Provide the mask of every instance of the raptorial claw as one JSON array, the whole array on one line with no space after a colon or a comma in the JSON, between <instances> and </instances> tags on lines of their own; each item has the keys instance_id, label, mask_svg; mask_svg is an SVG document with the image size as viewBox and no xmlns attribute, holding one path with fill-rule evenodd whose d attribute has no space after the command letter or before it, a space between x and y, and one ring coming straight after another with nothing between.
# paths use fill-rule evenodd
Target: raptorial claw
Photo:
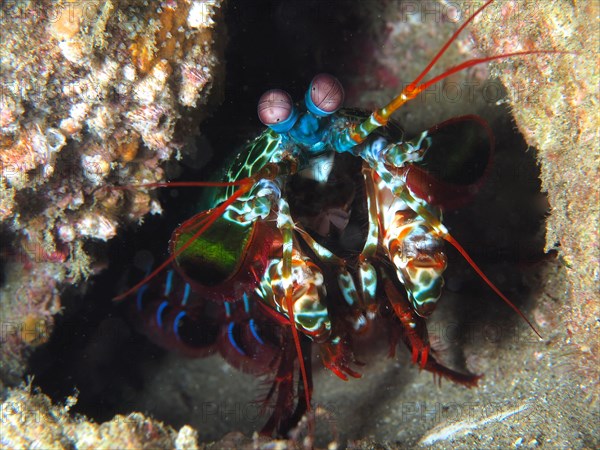
<instances>
[{"instance_id":1,"label":"raptorial claw","mask_svg":"<svg viewBox=\"0 0 600 450\"><path fill-rule=\"evenodd\" d=\"M418 362L420 368L422 369L426 366L428 359L430 348L429 344L427 344L419 347L415 346L412 347L412 363L415 364Z\"/></svg>"},{"instance_id":2,"label":"raptorial claw","mask_svg":"<svg viewBox=\"0 0 600 450\"><path fill-rule=\"evenodd\" d=\"M361 374L351 369L348 364L356 363L354 356L345 342L339 339L331 341L320 345L324 365L342 380L347 381L348 379L348 375L355 378L361 378Z\"/></svg>"}]
</instances>

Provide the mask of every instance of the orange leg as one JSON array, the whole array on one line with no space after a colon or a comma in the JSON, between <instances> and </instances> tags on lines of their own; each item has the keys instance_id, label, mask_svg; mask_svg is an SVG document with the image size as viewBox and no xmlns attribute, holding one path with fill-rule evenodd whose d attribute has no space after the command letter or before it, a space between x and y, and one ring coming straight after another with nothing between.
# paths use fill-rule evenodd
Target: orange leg
<instances>
[{"instance_id":1,"label":"orange leg","mask_svg":"<svg viewBox=\"0 0 600 450\"><path fill-rule=\"evenodd\" d=\"M395 313L402 325L403 329L402 338L412 354L412 362L416 364L418 362L421 369L424 369L445 378L468 387L476 386L481 375L465 374L453 370L439 363L431 353L426 326L425 319L417 315L412 308L410 304L399 291L390 279L385 279L384 284L386 295L392 306Z\"/></svg>"}]
</instances>

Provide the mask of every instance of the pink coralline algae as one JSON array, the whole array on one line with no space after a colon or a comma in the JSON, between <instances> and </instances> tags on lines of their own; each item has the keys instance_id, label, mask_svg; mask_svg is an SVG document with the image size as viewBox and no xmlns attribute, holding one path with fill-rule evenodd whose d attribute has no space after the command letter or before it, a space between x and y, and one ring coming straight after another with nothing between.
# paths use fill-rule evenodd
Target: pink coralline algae
<instances>
[{"instance_id":1,"label":"pink coralline algae","mask_svg":"<svg viewBox=\"0 0 600 450\"><path fill-rule=\"evenodd\" d=\"M76 395L69 396L64 404L53 404L48 397L29 386L8 390L4 400L0 406L3 413L3 421L2 446L8 448L52 448L57 449L70 448L89 449L112 448L142 448L192 450L198 450L197 432L188 426L181 427L178 431L158 421L139 413L133 413L126 415L117 415L111 420L100 424L88 421L83 417L73 418L68 411L77 403Z\"/></svg>"},{"instance_id":2,"label":"pink coralline algae","mask_svg":"<svg viewBox=\"0 0 600 450\"><path fill-rule=\"evenodd\" d=\"M51 327L53 314L60 311L59 289L66 283L76 283L94 272L95 263L84 247L113 238L122 224L141 221L146 214L161 212L160 204L146 192L113 191L105 188L117 185L164 181L161 163L178 155L183 143L176 138L177 132L194 133L189 124L179 120L207 103L220 60L217 31L221 5L219 0L171 0L167 2L149 2L138 0L88 1L64 0L59 2L41 1L2 2L2 36L0 84L0 220L3 225L3 252L8 262L0 307L2 319L13 331L2 334L3 355L14 357L4 360L2 374L19 372L21 350L45 339L24 339L25 317L31 323L44 323L44 337ZM27 292L26 299L16 297L16 291Z\"/></svg>"}]
</instances>

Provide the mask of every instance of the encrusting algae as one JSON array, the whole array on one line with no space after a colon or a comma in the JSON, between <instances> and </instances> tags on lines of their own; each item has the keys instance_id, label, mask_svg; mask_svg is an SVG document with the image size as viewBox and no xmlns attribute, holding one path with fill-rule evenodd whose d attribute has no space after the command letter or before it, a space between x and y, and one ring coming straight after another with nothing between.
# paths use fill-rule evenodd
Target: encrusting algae
<instances>
[{"instance_id":1,"label":"encrusting algae","mask_svg":"<svg viewBox=\"0 0 600 450\"><path fill-rule=\"evenodd\" d=\"M144 448L190 450L197 450L197 432L188 426L183 426L179 431L141 414L117 415L110 421L100 424L86 421L84 417L72 417L68 411L77 401L76 394L67 398L65 405L54 405L47 396L27 385L19 389L10 389L0 408L2 415L2 434L0 442L4 448L16 448L89 449Z\"/></svg>"},{"instance_id":2,"label":"encrusting algae","mask_svg":"<svg viewBox=\"0 0 600 450\"><path fill-rule=\"evenodd\" d=\"M161 212L160 204L150 195L143 192L128 193L103 189L110 186L165 181L161 163L178 155L184 143L175 138L176 130L189 128L191 121L183 123L180 118L203 112L192 108L207 105L220 61L218 27L221 1L183 0L148 2L139 0L95 1L54 1L2 2L2 36L0 84L0 214L7 265L0 309L2 319L12 331L3 334L1 375L14 382L22 371L23 350L41 340L24 338L28 326L43 317L45 333L51 332L54 314L60 311L60 291L67 284L77 283L95 271L93 262L84 248L115 237L120 224L141 221L146 214ZM24 299L16 297L14 292L27 290L27 314L23 315Z\"/></svg>"},{"instance_id":3,"label":"encrusting algae","mask_svg":"<svg viewBox=\"0 0 600 450\"><path fill-rule=\"evenodd\" d=\"M0 101L0 217L5 235L10 241L0 308L3 324L0 377L11 384L22 377L24 350L47 342L55 316L61 309L61 288L89 276L97 268L87 249L115 236L121 223L140 221L147 212L161 210L151 193L102 190L104 186L155 182L165 178L159 163L174 157L183 144L175 138L192 106L203 106L217 74L218 49L213 40L219 24L220 1L132 1L72 2L4 2L2 8L5 45L0 49L2 94ZM378 359L375 369L388 377L370 373L363 383L335 397L337 385L320 378L319 390L331 393L337 418L360 434L373 434L373 440L348 442L357 449L383 445L392 448L426 444L438 448L504 445L595 447L598 404L598 186L597 143L598 117L597 23L598 7L596 2L562 1L551 4L515 1L497 2L457 41L456 60L533 48L575 51L578 55L537 56L498 64L465 73L450 81L480 83L495 69L506 88L494 102L508 105L541 167L541 183L551 206L546 229L547 250L555 246L563 259L547 262L534 282L531 314L546 340L540 343L524 332L503 340L478 340L464 344L468 369L485 374L481 390L464 392L451 388L437 389L429 380L405 381L397 367ZM121 436L120 446L137 447L196 448L196 432L186 426L178 433L137 413L98 425L81 420L78 430L63 406L53 406L45 396L27 389L6 390L2 412L12 434L4 434L3 445L26 447L36 443L25 427L38 431L23 412L29 411L44 419L40 425L67 447L106 444ZM439 35L442 24L404 21L396 6L409 3L380 2L385 14L373 9L373 26L380 27L385 16L386 40L373 51L376 67L362 58L354 65L360 81L347 89L352 105L369 106L369 83L385 101L423 57L430 58L430 35ZM180 378L164 363L154 374L154 397L169 397L159 406L184 405L193 394L193 386L180 387ZM241 447L243 437L230 435L214 446ZM373 396L375 388L401 378L401 388L386 388L385 396ZM426 6L466 5L471 12L473 2L429 2ZM412 125L416 114L409 107L398 115ZM175 358L172 366L197 375L185 362ZM443 414L447 405L462 407L463 415ZM519 411L501 420L484 420L507 411ZM206 440L207 422L193 425ZM357 404L366 405L364 418L352 408ZM478 113L475 104L460 113ZM442 436L439 430L459 430ZM57 432L56 421L67 424ZM258 445L246 438L245 446ZM183 415L189 410L172 408ZM420 102L413 108L426 110Z\"/></svg>"}]
</instances>

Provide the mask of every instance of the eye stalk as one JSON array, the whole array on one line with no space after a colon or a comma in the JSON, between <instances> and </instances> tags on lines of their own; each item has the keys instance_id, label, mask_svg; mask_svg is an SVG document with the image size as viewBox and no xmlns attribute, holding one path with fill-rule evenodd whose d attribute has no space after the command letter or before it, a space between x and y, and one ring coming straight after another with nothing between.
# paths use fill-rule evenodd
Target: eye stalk
<instances>
[{"instance_id":1,"label":"eye stalk","mask_svg":"<svg viewBox=\"0 0 600 450\"><path fill-rule=\"evenodd\" d=\"M342 106L344 99L344 90L339 80L335 77L329 74L322 73L315 76L311 82L305 97L305 102L308 110L318 116L323 117L331 114L337 111Z\"/></svg>"},{"instance_id":2,"label":"eye stalk","mask_svg":"<svg viewBox=\"0 0 600 450\"><path fill-rule=\"evenodd\" d=\"M284 133L290 130L294 125L298 118L298 113L294 107L291 96L285 91L277 89L273 89L266 92L259 98L257 111L260 121L278 133Z\"/></svg>"}]
</instances>

